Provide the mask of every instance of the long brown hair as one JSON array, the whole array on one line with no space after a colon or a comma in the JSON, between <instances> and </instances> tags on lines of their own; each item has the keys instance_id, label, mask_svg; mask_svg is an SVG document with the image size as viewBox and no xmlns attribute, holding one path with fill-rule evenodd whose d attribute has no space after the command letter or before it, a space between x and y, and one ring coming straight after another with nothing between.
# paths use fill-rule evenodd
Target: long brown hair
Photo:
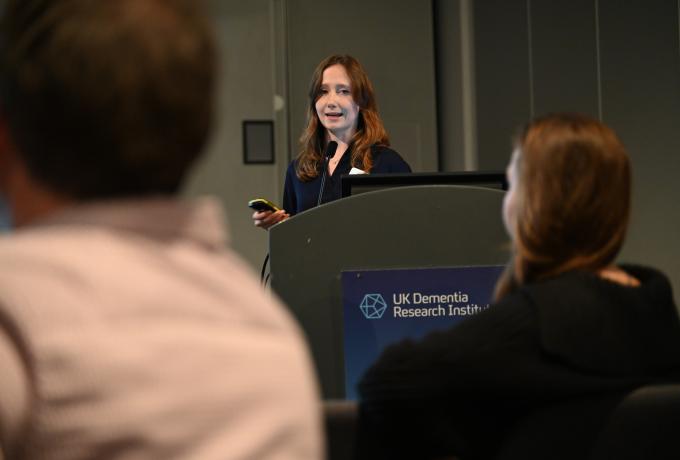
<instances>
[{"instance_id":1,"label":"long brown hair","mask_svg":"<svg viewBox=\"0 0 680 460\"><path fill-rule=\"evenodd\" d=\"M332 55L320 62L313 74L308 93L309 101L307 108L307 125L300 139L301 150L298 156L296 171L298 178L303 181L309 181L318 176L326 141L326 130L320 122L317 115L315 105L321 94L321 89L323 73L328 67L338 64L343 66L349 77L351 84L351 91L354 101L360 108L359 112L357 129L351 140L352 148L351 165L369 172L372 168L371 145L378 145L389 146L389 138L378 113L377 105L372 85L365 71L361 65L354 57L347 55Z\"/></svg>"},{"instance_id":2,"label":"long brown hair","mask_svg":"<svg viewBox=\"0 0 680 460\"><path fill-rule=\"evenodd\" d=\"M599 121L577 114L552 114L537 119L527 125L515 143L515 167L516 174L514 216L508 225L512 227L513 239L513 255L496 288L496 298L500 299L520 285L554 276L572 270L596 271L612 263L624 242L630 213L631 171L629 158L620 140L612 130Z\"/></svg>"}]
</instances>

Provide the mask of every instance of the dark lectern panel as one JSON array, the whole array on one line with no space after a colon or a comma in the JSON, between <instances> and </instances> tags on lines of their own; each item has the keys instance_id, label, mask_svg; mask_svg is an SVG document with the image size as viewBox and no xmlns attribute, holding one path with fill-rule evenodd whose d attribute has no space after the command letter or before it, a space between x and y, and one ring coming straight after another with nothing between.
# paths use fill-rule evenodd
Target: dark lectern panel
<instances>
[{"instance_id":1,"label":"dark lectern panel","mask_svg":"<svg viewBox=\"0 0 680 460\"><path fill-rule=\"evenodd\" d=\"M503 192L498 190L448 185L432 185L397 188L365 193L326 204L302 213L270 229L271 283L274 290L289 307L300 323L308 338L325 398L339 398L344 396L344 372L341 276L343 270L466 266L503 264L507 258L507 240L501 218Z\"/></svg>"}]
</instances>

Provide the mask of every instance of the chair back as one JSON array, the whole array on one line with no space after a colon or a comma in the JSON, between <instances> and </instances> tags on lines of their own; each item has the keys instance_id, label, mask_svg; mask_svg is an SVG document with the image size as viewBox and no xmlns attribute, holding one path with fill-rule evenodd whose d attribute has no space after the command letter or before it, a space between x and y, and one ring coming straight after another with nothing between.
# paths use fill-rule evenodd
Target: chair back
<instances>
[{"instance_id":1,"label":"chair back","mask_svg":"<svg viewBox=\"0 0 680 460\"><path fill-rule=\"evenodd\" d=\"M657 385L641 387L626 396L611 415L595 444L590 457L594 460L602 460L615 459L619 460L638 459L655 460L680 459L680 383L671 385Z\"/></svg>"},{"instance_id":2,"label":"chair back","mask_svg":"<svg viewBox=\"0 0 680 460\"><path fill-rule=\"evenodd\" d=\"M680 384L644 386L631 392L599 395L567 401L538 410L518 422L506 438L499 451L496 460L580 459L599 460L655 460L680 459Z\"/></svg>"},{"instance_id":3,"label":"chair back","mask_svg":"<svg viewBox=\"0 0 680 460\"><path fill-rule=\"evenodd\" d=\"M356 432L358 424L358 407L356 402L344 400L325 400L323 404L324 419L325 423L327 460L350 460L354 458L356 438Z\"/></svg>"}]
</instances>

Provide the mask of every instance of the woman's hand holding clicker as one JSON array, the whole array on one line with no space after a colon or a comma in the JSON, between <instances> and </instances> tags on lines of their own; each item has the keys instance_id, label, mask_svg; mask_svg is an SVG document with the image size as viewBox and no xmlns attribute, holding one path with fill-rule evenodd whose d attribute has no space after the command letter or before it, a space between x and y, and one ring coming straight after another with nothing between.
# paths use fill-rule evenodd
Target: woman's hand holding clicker
<instances>
[{"instance_id":1,"label":"woman's hand holding clicker","mask_svg":"<svg viewBox=\"0 0 680 460\"><path fill-rule=\"evenodd\" d=\"M252 216L255 226L268 230L272 226L290 217L290 215L283 210L279 210L275 212L269 211L258 211L254 212Z\"/></svg>"}]
</instances>

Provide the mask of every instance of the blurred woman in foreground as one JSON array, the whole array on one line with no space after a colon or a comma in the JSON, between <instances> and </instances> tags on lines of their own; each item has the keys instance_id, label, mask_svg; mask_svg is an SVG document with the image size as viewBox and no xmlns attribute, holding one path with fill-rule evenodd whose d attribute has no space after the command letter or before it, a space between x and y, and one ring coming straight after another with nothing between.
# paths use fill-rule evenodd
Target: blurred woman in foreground
<instances>
[{"instance_id":1,"label":"blurred woman in foreground","mask_svg":"<svg viewBox=\"0 0 680 460\"><path fill-rule=\"evenodd\" d=\"M614 264L623 243L630 215L631 175L629 157L615 133L599 121L575 114L554 114L531 122L518 138L507 172L509 187L503 206L503 219L512 242L512 256L497 286L494 306L448 330L431 334L419 343L407 341L388 348L360 382L361 406L360 452L368 458L495 458L516 421L547 405L602 395L621 395L644 384L680 380L680 327L670 284L662 273L642 266ZM585 459L590 437L563 435L573 441L569 453L582 448ZM597 431L596 418L587 409L580 419ZM560 458L557 447L551 458Z\"/></svg>"}]
</instances>

